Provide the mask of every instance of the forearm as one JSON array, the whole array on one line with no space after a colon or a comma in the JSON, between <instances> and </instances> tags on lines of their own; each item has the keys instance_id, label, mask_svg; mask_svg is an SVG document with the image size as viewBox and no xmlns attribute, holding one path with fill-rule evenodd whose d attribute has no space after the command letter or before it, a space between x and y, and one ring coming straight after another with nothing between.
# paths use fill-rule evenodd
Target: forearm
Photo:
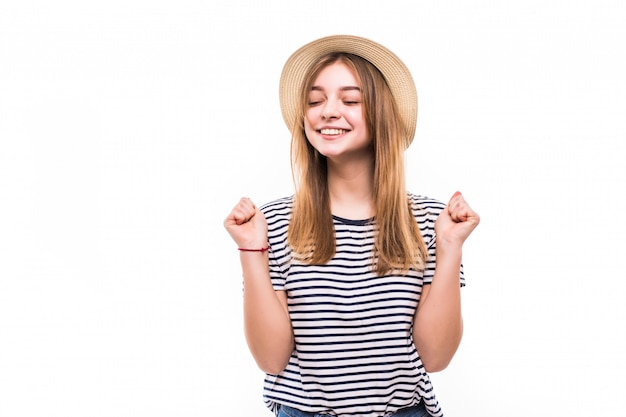
<instances>
[{"instance_id":1,"label":"forearm","mask_svg":"<svg viewBox=\"0 0 626 417\"><path fill-rule=\"evenodd\" d=\"M461 341L463 330L463 324L461 308L461 299L459 278L461 262L461 248L455 249L441 250L438 246L436 258L436 267L433 280L428 289L426 297L420 303L414 321L414 327L413 332L414 342L426 369L431 372L436 372L445 369L454 355Z\"/></svg>"},{"instance_id":2,"label":"forearm","mask_svg":"<svg viewBox=\"0 0 626 417\"><path fill-rule=\"evenodd\" d=\"M284 303L279 298L272 286L268 270L268 253L254 253L241 252L241 259L244 281L244 327L246 339L250 350L258 366L267 373L276 374L282 371L286 366L294 348L293 335L290 319Z\"/></svg>"}]
</instances>

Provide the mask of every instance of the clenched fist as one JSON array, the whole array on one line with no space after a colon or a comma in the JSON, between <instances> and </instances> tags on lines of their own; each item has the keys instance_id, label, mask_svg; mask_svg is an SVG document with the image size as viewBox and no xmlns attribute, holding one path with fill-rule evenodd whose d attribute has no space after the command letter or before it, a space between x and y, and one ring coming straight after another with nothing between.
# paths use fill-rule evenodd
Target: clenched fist
<instances>
[{"instance_id":1,"label":"clenched fist","mask_svg":"<svg viewBox=\"0 0 626 417\"><path fill-rule=\"evenodd\" d=\"M239 248L259 249L267 246L267 222L264 215L249 198L243 197L224 220L224 226Z\"/></svg>"},{"instance_id":2,"label":"clenched fist","mask_svg":"<svg viewBox=\"0 0 626 417\"><path fill-rule=\"evenodd\" d=\"M469 205L465 200L460 192L457 191L451 198L448 204L438 217L435 224L438 246L450 244L456 246L461 247L466 239L480 222L480 217Z\"/></svg>"}]
</instances>

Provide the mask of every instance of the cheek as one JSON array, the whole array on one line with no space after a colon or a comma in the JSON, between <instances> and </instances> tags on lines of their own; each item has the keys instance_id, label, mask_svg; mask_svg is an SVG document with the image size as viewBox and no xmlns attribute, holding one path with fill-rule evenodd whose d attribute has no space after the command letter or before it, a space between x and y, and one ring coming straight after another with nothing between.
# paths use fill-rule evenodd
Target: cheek
<instances>
[{"instance_id":1,"label":"cheek","mask_svg":"<svg viewBox=\"0 0 626 417\"><path fill-rule=\"evenodd\" d=\"M349 111L344 113L346 119L348 119L351 123L361 125L365 125L365 120L363 112L361 109L352 109Z\"/></svg>"},{"instance_id":2,"label":"cheek","mask_svg":"<svg viewBox=\"0 0 626 417\"><path fill-rule=\"evenodd\" d=\"M310 133L314 132L314 130L311 125L310 120L310 116L308 112L305 116L304 121L304 129L307 136L308 137Z\"/></svg>"},{"instance_id":3,"label":"cheek","mask_svg":"<svg viewBox=\"0 0 626 417\"><path fill-rule=\"evenodd\" d=\"M313 107L307 109L304 115L305 117L304 116L305 123L311 123L318 120L320 116L320 111L319 107Z\"/></svg>"}]
</instances>

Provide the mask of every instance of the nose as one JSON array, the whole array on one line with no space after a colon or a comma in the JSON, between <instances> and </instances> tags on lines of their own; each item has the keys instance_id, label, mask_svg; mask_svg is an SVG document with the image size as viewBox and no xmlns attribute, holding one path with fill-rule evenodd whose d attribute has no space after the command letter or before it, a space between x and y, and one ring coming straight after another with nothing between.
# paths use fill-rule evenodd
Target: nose
<instances>
[{"instance_id":1,"label":"nose","mask_svg":"<svg viewBox=\"0 0 626 417\"><path fill-rule=\"evenodd\" d=\"M336 100L328 99L325 103L321 113L321 117L326 120L333 119L339 119L340 115L339 107Z\"/></svg>"}]
</instances>

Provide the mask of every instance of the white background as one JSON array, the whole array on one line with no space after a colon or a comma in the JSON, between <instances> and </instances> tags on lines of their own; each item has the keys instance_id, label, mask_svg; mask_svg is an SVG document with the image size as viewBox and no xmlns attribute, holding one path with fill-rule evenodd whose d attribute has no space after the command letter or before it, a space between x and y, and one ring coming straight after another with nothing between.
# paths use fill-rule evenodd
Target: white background
<instances>
[{"instance_id":1,"label":"white background","mask_svg":"<svg viewBox=\"0 0 626 417\"><path fill-rule=\"evenodd\" d=\"M292 193L288 151L289 135L279 112L277 85L282 65L291 52L317 37L340 33L361 35L379 41L396 52L414 73L420 105L416 138L407 155L409 190L445 201L458 188L482 216L482 223L466 243L465 262L468 285L463 291L466 335L450 368L431 377L446 416L568 416L623 415L626 378L624 237L625 221L626 9L622 0L556 1L267 1L219 2L192 0L34 1L1 1L0 12L0 416L269 416L261 400L262 375L249 356L242 332L240 268L236 248L222 227L222 220L241 195L260 203Z\"/></svg>"}]
</instances>

